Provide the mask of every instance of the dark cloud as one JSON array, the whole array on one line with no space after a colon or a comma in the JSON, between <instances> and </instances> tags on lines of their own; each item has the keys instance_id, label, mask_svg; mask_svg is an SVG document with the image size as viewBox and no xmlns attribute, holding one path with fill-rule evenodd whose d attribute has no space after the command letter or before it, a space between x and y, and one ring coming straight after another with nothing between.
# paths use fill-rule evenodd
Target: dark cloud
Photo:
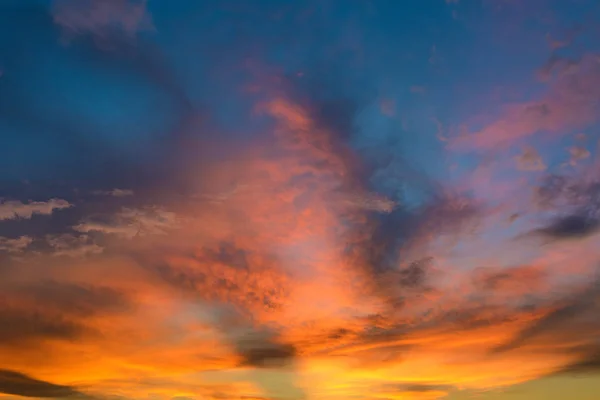
<instances>
[{"instance_id":1,"label":"dark cloud","mask_svg":"<svg viewBox=\"0 0 600 400\"><path fill-rule=\"evenodd\" d=\"M246 366L250 366L258 368L270 368L283 367L289 365L296 355L296 350L293 345L280 343L276 341L265 338L261 339L242 339L237 343L237 347L242 360L242 365Z\"/></svg>"},{"instance_id":2,"label":"dark cloud","mask_svg":"<svg viewBox=\"0 0 600 400\"><path fill-rule=\"evenodd\" d=\"M446 392L451 390L455 388L454 386L441 384L430 383L426 383L408 382L410 383L405 383L390 385L388 386L390 390L395 390L401 393L411 392L412 393L442 392Z\"/></svg>"},{"instance_id":3,"label":"dark cloud","mask_svg":"<svg viewBox=\"0 0 600 400\"><path fill-rule=\"evenodd\" d=\"M45 381L36 379L20 372L4 369L0 369L0 393L25 397L38 398L42 398L61 399L65 398L90 399L90 397L85 395L74 388L70 386L60 385Z\"/></svg>"},{"instance_id":4,"label":"dark cloud","mask_svg":"<svg viewBox=\"0 0 600 400\"><path fill-rule=\"evenodd\" d=\"M584 353L579 361L569 365L559 371L558 374L579 374L596 373L600 372L600 349L597 348L593 349L585 349L591 352L587 353Z\"/></svg>"},{"instance_id":5,"label":"dark cloud","mask_svg":"<svg viewBox=\"0 0 600 400\"><path fill-rule=\"evenodd\" d=\"M575 214L557 218L547 226L533 232L547 238L559 240L584 238L592 235L598 231L600 227L600 220L591 217L587 215L581 215Z\"/></svg>"},{"instance_id":6,"label":"dark cloud","mask_svg":"<svg viewBox=\"0 0 600 400\"><path fill-rule=\"evenodd\" d=\"M361 224L357 225L347 249L347 257L368 273L378 295L386 298L393 307L402 307L406 301L425 292L429 292L432 288L428 281L430 275L433 258L424 254L416 254L418 259L411 259L406 255L432 232L439 234L462 233L476 221L481 212L479 208L467 200L452 198L440 194L429 197L421 207L411 208L399 206L388 215L369 215L367 225Z\"/></svg>"},{"instance_id":7,"label":"dark cloud","mask_svg":"<svg viewBox=\"0 0 600 400\"><path fill-rule=\"evenodd\" d=\"M74 341L96 333L85 325L86 319L101 314L120 312L130 309L131 304L125 294L114 289L89 285L82 285L52 281L44 281L25 285L13 284L4 288L0 302L0 340L3 345L25 341L30 341L49 339Z\"/></svg>"},{"instance_id":8,"label":"dark cloud","mask_svg":"<svg viewBox=\"0 0 600 400\"><path fill-rule=\"evenodd\" d=\"M21 342L33 340L51 339L62 340L76 340L89 333L88 329L81 325L66 319L59 313L48 313L41 310L26 310L12 306L7 301L0 301L0 345L12 345Z\"/></svg>"},{"instance_id":9,"label":"dark cloud","mask_svg":"<svg viewBox=\"0 0 600 400\"><path fill-rule=\"evenodd\" d=\"M529 234L555 240L562 240L584 238L595 234L600 227L600 182L575 176L547 175L542 181L535 193L536 204L541 208L555 211L561 215L552 220L547 226L534 230Z\"/></svg>"},{"instance_id":10,"label":"dark cloud","mask_svg":"<svg viewBox=\"0 0 600 400\"><path fill-rule=\"evenodd\" d=\"M544 177L535 192L535 200L537 205L542 208L549 209L573 208L584 214L596 215L600 205L600 182L597 180L591 180L576 176L566 176L551 174Z\"/></svg>"},{"instance_id":11,"label":"dark cloud","mask_svg":"<svg viewBox=\"0 0 600 400\"><path fill-rule=\"evenodd\" d=\"M215 310L216 325L228 342L239 360L240 366L252 368L249 375L265 392L266 398L279 398L283 393L286 397L307 398L302 390L295 385L294 378L296 372L294 362L297 355L297 349L293 344L284 342L276 330L266 326L257 325L251 316L239 308L229 304ZM276 381L263 380L257 372L260 369L279 369L282 373Z\"/></svg>"},{"instance_id":12,"label":"dark cloud","mask_svg":"<svg viewBox=\"0 0 600 400\"><path fill-rule=\"evenodd\" d=\"M523 330L515 337L510 341L494 349L494 352L501 353L515 349L527 344L532 340L540 336L556 330L560 328L569 322L569 320L576 318L582 310L582 305L577 302L559 307L542 318Z\"/></svg>"},{"instance_id":13,"label":"dark cloud","mask_svg":"<svg viewBox=\"0 0 600 400\"><path fill-rule=\"evenodd\" d=\"M502 353L526 346L537 340L541 340L550 336L556 340L575 343L579 340L590 341L588 333L600 330L600 325L596 317L598 312L598 300L600 296L600 282L595 282L585 290L574 294L556 303L551 311L525 328L509 341L493 349L493 353ZM577 347L567 350L577 354ZM596 339L592 334L592 341Z\"/></svg>"},{"instance_id":14,"label":"dark cloud","mask_svg":"<svg viewBox=\"0 0 600 400\"><path fill-rule=\"evenodd\" d=\"M88 285L82 285L63 282L50 281L46 281L35 284L21 287L13 289L17 296L27 299L32 299L37 306L50 308L60 312L66 315L71 315L79 317L86 317L101 313L124 311L128 309L131 305L127 296L123 293L113 288Z\"/></svg>"},{"instance_id":15,"label":"dark cloud","mask_svg":"<svg viewBox=\"0 0 600 400\"><path fill-rule=\"evenodd\" d=\"M400 270L399 275L399 283L402 287L413 288L419 288L424 286L426 282L427 275L427 271L433 260L433 257L428 257L421 260L415 261L409 264L409 266Z\"/></svg>"},{"instance_id":16,"label":"dark cloud","mask_svg":"<svg viewBox=\"0 0 600 400\"><path fill-rule=\"evenodd\" d=\"M248 256L248 251L237 247L233 243L227 242L223 242L218 245L216 249L207 249L204 254L208 262L213 261L244 270L248 270L250 266L247 258Z\"/></svg>"}]
</instances>

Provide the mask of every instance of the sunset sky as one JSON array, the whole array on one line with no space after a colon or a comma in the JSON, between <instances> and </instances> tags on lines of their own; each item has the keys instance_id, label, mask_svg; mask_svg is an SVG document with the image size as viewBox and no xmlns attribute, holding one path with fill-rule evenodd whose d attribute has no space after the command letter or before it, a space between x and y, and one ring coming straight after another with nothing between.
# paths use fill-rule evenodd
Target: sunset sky
<instances>
[{"instance_id":1,"label":"sunset sky","mask_svg":"<svg viewBox=\"0 0 600 400\"><path fill-rule=\"evenodd\" d=\"M0 400L31 398L79 400L598 400L600 382L600 1L589 0L0 0Z\"/></svg>"}]
</instances>

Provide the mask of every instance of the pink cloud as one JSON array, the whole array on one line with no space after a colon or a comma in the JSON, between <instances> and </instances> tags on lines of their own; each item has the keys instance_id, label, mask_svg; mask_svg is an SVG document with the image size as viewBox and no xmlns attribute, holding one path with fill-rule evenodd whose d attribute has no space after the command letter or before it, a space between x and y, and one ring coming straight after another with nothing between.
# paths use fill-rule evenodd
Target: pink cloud
<instances>
[{"instance_id":1,"label":"pink cloud","mask_svg":"<svg viewBox=\"0 0 600 400\"><path fill-rule=\"evenodd\" d=\"M572 67L562 70L549 85L548 89L542 97L536 100L507 105L499 116L480 129L459 137L452 142L454 147L466 149L488 150L507 147L538 133L544 133L554 135L564 134L576 129L588 126L597 120L600 109L600 60L597 55L587 55L581 59L576 68Z\"/></svg>"}]
</instances>

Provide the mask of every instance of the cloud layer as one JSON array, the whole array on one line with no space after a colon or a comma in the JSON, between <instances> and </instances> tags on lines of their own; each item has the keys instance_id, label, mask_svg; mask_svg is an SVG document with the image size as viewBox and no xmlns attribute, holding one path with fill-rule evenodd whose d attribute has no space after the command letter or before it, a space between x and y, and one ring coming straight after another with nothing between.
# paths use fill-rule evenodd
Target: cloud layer
<instances>
[{"instance_id":1,"label":"cloud layer","mask_svg":"<svg viewBox=\"0 0 600 400\"><path fill-rule=\"evenodd\" d=\"M544 32L525 32L513 12L537 18L538 13L506 1L499 7L471 9L465 2L447 1L426 10L408 8L401 14L388 3L349 7L308 1L285 5L244 3L164 5L145 1L56 1L48 9L36 3L6 7L5 21L18 39L32 26L23 51L0 39L0 124L6 124L7 140L0 176L0 398L113 399L456 399L496 392L526 382L598 372L600 347L598 248L600 186L595 128L600 88L600 63L594 49L585 48L578 57L560 53L575 46L576 38L558 43ZM412 21L388 22L385 16L406 14L425 25L434 20L446 34L407 41L401 57L390 39L403 35L393 30ZM498 54L478 55L496 44L502 57L527 55L535 42L544 50L521 65L483 68L481 58L497 60ZM485 23L464 23L481 42L453 47L465 33L455 26L476 15ZM487 78L494 72L500 85L527 77L528 89L518 95ZM523 33L523 45L498 39L515 32ZM470 67L467 80L458 65ZM412 72L397 76L400 66Z\"/></svg>"}]
</instances>

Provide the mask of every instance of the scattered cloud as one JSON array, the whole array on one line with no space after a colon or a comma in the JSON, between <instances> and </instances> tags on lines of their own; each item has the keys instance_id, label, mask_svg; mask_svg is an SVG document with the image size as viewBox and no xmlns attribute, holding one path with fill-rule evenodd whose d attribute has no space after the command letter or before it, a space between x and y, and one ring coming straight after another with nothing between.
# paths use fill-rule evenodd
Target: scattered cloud
<instances>
[{"instance_id":1,"label":"scattered cloud","mask_svg":"<svg viewBox=\"0 0 600 400\"><path fill-rule=\"evenodd\" d=\"M522 171L543 171L547 168L539 153L532 147L527 147L523 152L523 153L515 157L518 169Z\"/></svg>"},{"instance_id":2,"label":"scattered cloud","mask_svg":"<svg viewBox=\"0 0 600 400\"><path fill-rule=\"evenodd\" d=\"M86 233L95 232L132 238L139 236L165 234L179 223L179 219L176 214L158 207L149 207L141 209L124 208L119 212L112 216L108 216L105 221L98 221L90 220L84 221L72 228L79 232Z\"/></svg>"},{"instance_id":3,"label":"scattered cloud","mask_svg":"<svg viewBox=\"0 0 600 400\"><path fill-rule=\"evenodd\" d=\"M81 235L77 236L69 234L64 234L60 235L48 236L46 240L53 250L53 256L84 257L84 256L102 253L104 249L93 242L92 238L86 235Z\"/></svg>"},{"instance_id":4,"label":"scattered cloud","mask_svg":"<svg viewBox=\"0 0 600 400\"><path fill-rule=\"evenodd\" d=\"M570 153L570 158L568 162L568 164L572 166L576 166L579 162L586 159L590 157L591 154L589 150L583 147L577 146L573 146L568 149L569 155Z\"/></svg>"},{"instance_id":5,"label":"scattered cloud","mask_svg":"<svg viewBox=\"0 0 600 400\"><path fill-rule=\"evenodd\" d=\"M5 251L11 253L21 253L33 242L33 238L26 236L21 236L17 238L12 238L0 237L0 251Z\"/></svg>"},{"instance_id":6,"label":"scattered cloud","mask_svg":"<svg viewBox=\"0 0 600 400\"><path fill-rule=\"evenodd\" d=\"M59 199L52 199L45 202L31 202L25 203L18 201L9 200L9 201L0 201L0 221L2 220L19 219L17 218L30 219L34 214L45 215L50 215L56 210L61 210L74 206L65 200Z\"/></svg>"}]
</instances>

